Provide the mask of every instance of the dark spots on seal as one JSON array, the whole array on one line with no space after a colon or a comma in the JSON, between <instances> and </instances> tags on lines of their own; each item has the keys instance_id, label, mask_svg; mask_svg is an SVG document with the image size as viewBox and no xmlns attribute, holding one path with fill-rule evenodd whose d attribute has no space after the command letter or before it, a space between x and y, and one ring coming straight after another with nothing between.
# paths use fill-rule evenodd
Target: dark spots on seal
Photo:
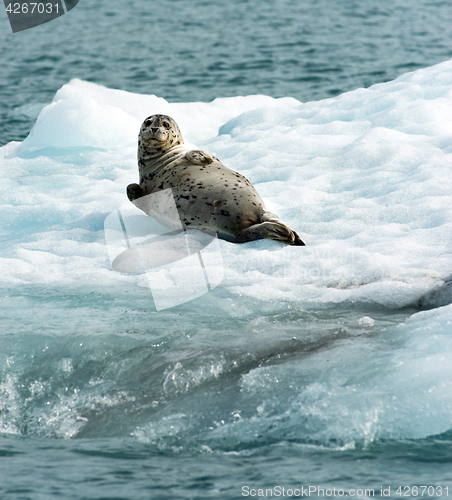
<instances>
[{"instance_id":1,"label":"dark spots on seal","mask_svg":"<svg viewBox=\"0 0 452 500\"><path fill-rule=\"evenodd\" d=\"M220 201L216 201L214 204L215 207L218 207L223 204L223 200L218 200Z\"/></svg>"},{"instance_id":2,"label":"dark spots on seal","mask_svg":"<svg viewBox=\"0 0 452 500\"><path fill-rule=\"evenodd\" d=\"M220 215L226 216L230 216L230 212L226 210L222 209L220 212Z\"/></svg>"},{"instance_id":3,"label":"dark spots on seal","mask_svg":"<svg viewBox=\"0 0 452 500\"><path fill-rule=\"evenodd\" d=\"M185 196L181 195L178 197L181 198L188 200L189 198L189 196Z\"/></svg>"}]
</instances>

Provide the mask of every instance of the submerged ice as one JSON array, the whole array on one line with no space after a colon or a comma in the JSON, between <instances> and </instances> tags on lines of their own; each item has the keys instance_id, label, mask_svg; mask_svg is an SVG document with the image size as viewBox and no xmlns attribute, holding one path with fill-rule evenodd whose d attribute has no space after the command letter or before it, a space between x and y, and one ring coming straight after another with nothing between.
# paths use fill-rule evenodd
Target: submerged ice
<instances>
[{"instance_id":1,"label":"submerged ice","mask_svg":"<svg viewBox=\"0 0 452 500\"><path fill-rule=\"evenodd\" d=\"M0 432L18 432L61 437L107 435L124 432L146 441L172 440L177 444L202 435L207 446L231 449L264 436L274 440L294 439L325 444L398 437L419 438L448 431L452 421L451 385L452 283L452 61L401 76L397 80L317 102L303 103L291 98L274 99L264 96L221 98L209 103L169 103L155 96L133 94L74 79L62 87L40 114L28 138L0 148L1 197L0 202L0 268L5 307L0 392ZM127 202L125 187L137 181L136 140L142 119L158 112L174 117L186 141L219 157L227 166L245 175L254 185L268 207L298 233L307 246L290 248L265 240L240 245L219 241L225 277L216 289L180 307L156 313L146 278L113 272L104 235L104 219ZM397 326L381 320L382 312L418 306L437 309L417 313ZM122 420L124 408L130 416L128 423Z\"/></svg>"}]
</instances>

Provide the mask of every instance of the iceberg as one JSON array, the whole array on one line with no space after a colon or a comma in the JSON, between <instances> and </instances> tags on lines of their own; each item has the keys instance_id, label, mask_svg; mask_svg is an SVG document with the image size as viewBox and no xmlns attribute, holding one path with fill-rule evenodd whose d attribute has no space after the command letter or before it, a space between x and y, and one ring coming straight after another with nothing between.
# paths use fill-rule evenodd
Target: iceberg
<instances>
[{"instance_id":1,"label":"iceberg","mask_svg":"<svg viewBox=\"0 0 452 500\"><path fill-rule=\"evenodd\" d=\"M285 301L294 305L351 303L372 304L394 309L412 306L438 307L452 302L452 60L431 67L406 74L393 81L353 91L334 98L304 104L290 97L277 99L261 95L215 99L211 102L171 103L152 95L139 95L75 79L58 90L52 103L44 107L28 137L21 143L13 141L0 149L2 244L0 263L3 286L26 284L41 286L84 284L88 286L120 289L125 280L146 287L140 278L120 275L111 269L103 232L103 220L127 201L125 187L137 180L136 141L142 119L158 112L174 117L187 141L218 156L227 166L245 175L255 186L271 212L276 213L306 241L306 248L289 248L270 241L258 241L240 245L220 241L224 268L223 293L259 301Z\"/></svg>"}]
</instances>

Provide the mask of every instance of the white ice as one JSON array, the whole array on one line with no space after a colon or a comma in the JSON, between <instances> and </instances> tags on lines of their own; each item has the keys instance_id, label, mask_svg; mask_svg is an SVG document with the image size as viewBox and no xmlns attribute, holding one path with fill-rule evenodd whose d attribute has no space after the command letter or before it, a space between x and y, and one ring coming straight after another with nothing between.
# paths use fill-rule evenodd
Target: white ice
<instances>
[{"instance_id":1,"label":"white ice","mask_svg":"<svg viewBox=\"0 0 452 500\"><path fill-rule=\"evenodd\" d=\"M370 302L393 308L416 304L441 305L451 302L452 253L452 60L432 67L407 74L395 80L317 102L301 103L292 98L274 99L264 96L221 98L209 103L169 103L161 98L115 90L75 79L57 91L53 102L42 110L29 136L21 143L14 142L0 148L2 244L0 267L3 285L30 283L42 285L83 283L110 286L119 282L111 269L103 235L103 221L110 212L126 203L125 186L137 181L136 140L142 119L154 113L167 113L177 120L186 141L218 156L229 167L242 173L254 184L270 210L276 213L306 241L306 247L289 248L265 240L242 245L220 242L226 275L222 286L230 293L265 300L284 300L298 304L309 303Z\"/></svg>"}]
</instances>

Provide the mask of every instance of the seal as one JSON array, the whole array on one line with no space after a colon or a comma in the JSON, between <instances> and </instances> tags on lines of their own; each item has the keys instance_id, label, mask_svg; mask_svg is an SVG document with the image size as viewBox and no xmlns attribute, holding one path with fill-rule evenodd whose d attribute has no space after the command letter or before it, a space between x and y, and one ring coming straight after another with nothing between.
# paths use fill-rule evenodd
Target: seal
<instances>
[{"instance_id":1,"label":"seal","mask_svg":"<svg viewBox=\"0 0 452 500\"><path fill-rule=\"evenodd\" d=\"M166 225L174 229L175 224L165 220L162 211L146 202L147 195L161 191L171 189L183 228L203 228L217 233L219 237L230 242L239 243L262 239L272 239L289 245L300 246L305 245L296 232L292 231L274 214L266 210L265 204L251 183L242 175L228 168L216 157L206 152L185 145L177 123L170 116L160 115L152 115L144 120L139 133L138 148L139 184L130 184L127 188L127 195L130 201L146 213L161 221Z\"/></svg>"}]
</instances>

